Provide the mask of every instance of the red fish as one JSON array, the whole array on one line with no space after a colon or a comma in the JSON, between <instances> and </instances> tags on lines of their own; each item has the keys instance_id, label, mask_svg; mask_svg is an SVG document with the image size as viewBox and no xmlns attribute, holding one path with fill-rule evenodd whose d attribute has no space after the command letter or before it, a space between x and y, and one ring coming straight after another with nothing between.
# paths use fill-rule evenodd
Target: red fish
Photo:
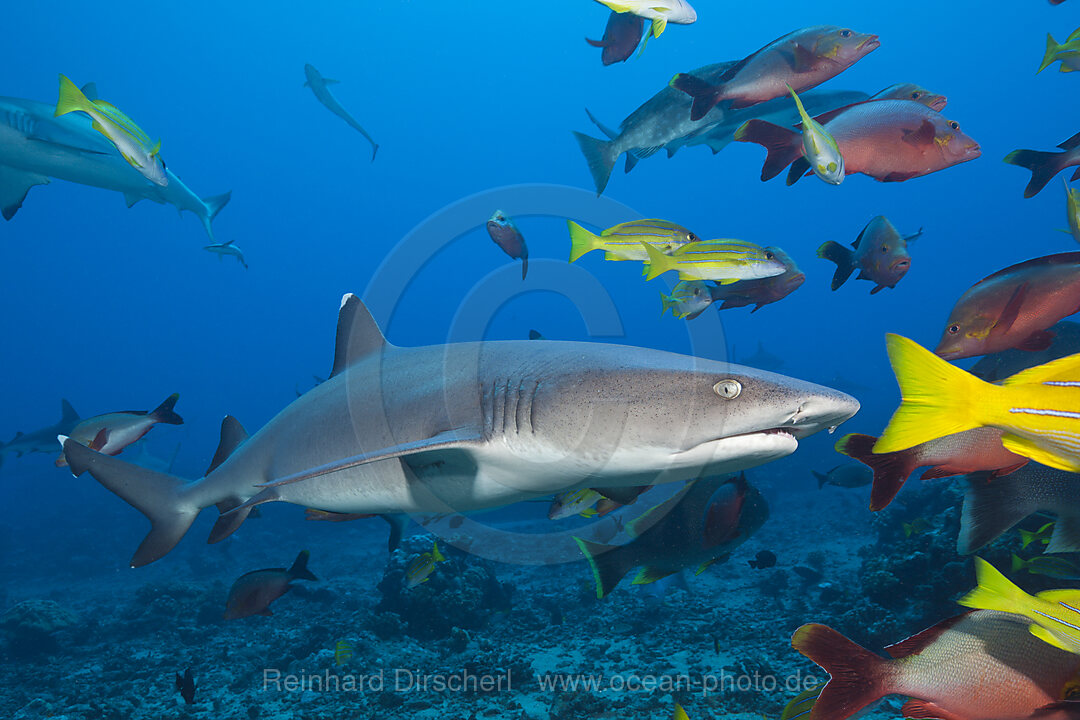
<instances>
[{"instance_id":1,"label":"red fish","mask_svg":"<svg viewBox=\"0 0 1080 720\"><path fill-rule=\"evenodd\" d=\"M1030 198L1040 192L1056 174L1069 167L1080 165L1080 132L1058 145L1062 152L1051 152L1022 149L1015 150L1005 157L1004 162L1026 168L1031 171L1032 177L1025 189L1024 198ZM1080 180L1080 166L1071 177L1072 181Z\"/></svg>"},{"instance_id":2,"label":"red fish","mask_svg":"<svg viewBox=\"0 0 1080 720\"><path fill-rule=\"evenodd\" d=\"M291 582L295 580L318 580L307 568L309 553L306 549L300 552L290 568L272 568L259 570L247 573L236 580L230 589L224 619L235 619L257 615L272 616L269 605L291 589Z\"/></svg>"},{"instance_id":3,"label":"red fish","mask_svg":"<svg viewBox=\"0 0 1080 720\"><path fill-rule=\"evenodd\" d=\"M612 12L607 23L602 40L598 41L586 38L587 43L594 47L603 48L601 56L602 63L606 66L619 62L625 61L631 56L641 41L644 28L644 18L629 12L621 13Z\"/></svg>"},{"instance_id":4,"label":"red fish","mask_svg":"<svg viewBox=\"0 0 1080 720\"><path fill-rule=\"evenodd\" d=\"M813 624L798 628L791 641L794 648L826 670L831 677L819 696L807 720L844 720L882 697L895 694L910 697L901 710L905 718L935 718L946 720L1076 720L1080 715L1080 703L1065 701L1066 692L1080 668L1080 656L1059 649L1033 636L1028 629L1030 621L1016 614L980 610L947 620L887 649L891 659L885 659L859 646L828 626Z\"/></svg>"},{"instance_id":5,"label":"red fish","mask_svg":"<svg viewBox=\"0 0 1080 720\"><path fill-rule=\"evenodd\" d=\"M1027 350L1045 350L1055 336L1048 329L1060 320L1080 310L1080 251L1040 257L1008 267L981 280L964 293L952 310L935 353L944 359L953 360L998 352L1012 348Z\"/></svg>"},{"instance_id":6,"label":"red fish","mask_svg":"<svg viewBox=\"0 0 1080 720\"><path fill-rule=\"evenodd\" d=\"M746 108L787 94L789 85L796 93L812 88L839 74L880 45L876 35L861 34L850 29L831 26L815 26L792 32L770 43L731 67L713 84L687 73L679 73L670 81L670 86L689 94L694 99L690 119L695 122L705 116L711 108L724 101L730 102L730 108Z\"/></svg>"},{"instance_id":7,"label":"red fish","mask_svg":"<svg viewBox=\"0 0 1080 720\"><path fill-rule=\"evenodd\" d=\"M921 467L931 468L921 476L923 480L934 479L988 470L993 477L1009 474L1029 461L1005 449L1001 441L1002 431L995 428L979 428L932 440L905 450L875 455L872 450L877 438L869 435L850 434L840 439L836 445L837 451L870 467L874 474L870 506L871 511L880 511L890 504L911 474Z\"/></svg>"},{"instance_id":8,"label":"red fish","mask_svg":"<svg viewBox=\"0 0 1080 720\"><path fill-rule=\"evenodd\" d=\"M869 100L894 99L905 99L917 101L938 112L942 111L947 104L946 96L934 93L913 83L898 83L887 88L872 96Z\"/></svg>"},{"instance_id":9,"label":"red fish","mask_svg":"<svg viewBox=\"0 0 1080 720\"><path fill-rule=\"evenodd\" d=\"M753 304L752 314L763 306L781 300L799 288L805 280L805 274L801 272L794 260L778 247L767 247L787 268L785 272L774 277L746 280L723 286L709 287L713 302L723 301L719 308L721 310L730 308L743 307Z\"/></svg>"},{"instance_id":10,"label":"red fish","mask_svg":"<svg viewBox=\"0 0 1080 720\"><path fill-rule=\"evenodd\" d=\"M857 104L816 118L835 139L845 160L846 174L862 173L884 182L898 182L921 176L977 158L981 153L978 144L960 130L960 126L919 102L910 100L876 100ZM790 165L787 182L790 186L809 173L809 164L803 156L802 135L796 131L753 118L738 129L734 140L760 144L769 151L760 176L763 181L773 178Z\"/></svg>"}]
</instances>

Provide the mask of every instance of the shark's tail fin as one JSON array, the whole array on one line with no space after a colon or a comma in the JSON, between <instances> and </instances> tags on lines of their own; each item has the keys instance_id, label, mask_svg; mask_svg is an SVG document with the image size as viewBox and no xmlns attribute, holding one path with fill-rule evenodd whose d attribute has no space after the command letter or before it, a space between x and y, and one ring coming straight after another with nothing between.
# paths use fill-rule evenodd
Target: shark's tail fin
<instances>
[{"instance_id":1,"label":"shark's tail fin","mask_svg":"<svg viewBox=\"0 0 1080 720\"><path fill-rule=\"evenodd\" d=\"M833 241L826 241L816 250L817 257L831 261L837 265L831 284L831 290L835 291L845 283L855 268L853 251Z\"/></svg>"},{"instance_id":2,"label":"shark's tail fin","mask_svg":"<svg viewBox=\"0 0 1080 720\"><path fill-rule=\"evenodd\" d=\"M1031 171L1032 177L1025 189L1024 198L1030 198L1039 193L1057 173L1063 169L1066 152L1054 152L1019 149L1010 153L1004 158L1004 162L1025 168Z\"/></svg>"},{"instance_id":3,"label":"shark's tail fin","mask_svg":"<svg viewBox=\"0 0 1080 720\"><path fill-rule=\"evenodd\" d=\"M205 216L200 216L201 221L203 222L206 233L211 240L216 241L212 228L212 222L220 211L227 205L231 198L231 191L219 195L200 198L206 207L206 212Z\"/></svg>"},{"instance_id":4,"label":"shark's tail fin","mask_svg":"<svg viewBox=\"0 0 1080 720\"><path fill-rule=\"evenodd\" d=\"M61 436L64 455L74 476L88 472L100 483L145 515L151 521L151 529L131 559L131 567L140 567L163 557L180 541L202 508L186 500L184 491L186 484L181 478L147 469L92 450L71 439Z\"/></svg>"},{"instance_id":5,"label":"shark's tail fin","mask_svg":"<svg viewBox=\"0 0 1080 720\"><path fill-rule=\"evenodd\" d=\"M613 141L599 139L577 132L573 133L586 160L593 178L598 196L603 193L609 180L616 161L620 154Z\"/></svg>"}]
</instances>

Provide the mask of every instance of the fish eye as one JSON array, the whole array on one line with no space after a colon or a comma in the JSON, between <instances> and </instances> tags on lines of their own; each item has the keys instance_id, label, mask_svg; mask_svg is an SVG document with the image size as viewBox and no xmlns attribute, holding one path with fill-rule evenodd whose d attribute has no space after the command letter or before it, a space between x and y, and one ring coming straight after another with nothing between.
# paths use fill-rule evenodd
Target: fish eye
<instances>
[{"instance_id":1,"label":"fish eye","mask_svg":"<svg viewBox=\"0 0 1080 720\"><path fill-rule=\"evenodd\" d=\"M888 253L888 247L887 245L883 245L882 247L881 245L881 251L884 253Z\"/></svg>"},{"instance_id":2,"label":"fish eye","mask_svg":"<svg viewBox=\"0 0 1080 720\"><path fill-rule=\"evenodd\" d=\"M769 260L774 259L775 255L772 251L765 251L765 258Z\"/></svg>"},{"instance_id":3,"label":"fish eye","mask_svg":"<svg viewBox=\"0 0 1080 720\"><path fill-rule=\"evenodd\" d=\"M954 334L958 333L960 329L958 324L954 324L950 326L949 325L948 331L950 334Z\"/></svg>"},{"instance_id":4,"label":"fish eye","mask_svg":"<svg viewBox=\"0 0 1080 720\"><path fill-rule=\"evenodd\" d=\"M958 122L954 121L950 121L949 126L952 130L956 131L960 131L960 126Z\"/></svg>"},{"instance_id":5,"label":"fish eye","mask_svg":"<svg viewBox=\"0 0 1080 720\"><path fill-rule=\"evenodd\" d=\"M696 242L698 239L696 235L691 232L687 234L687 238L689 242Z\"/></svg>"},{"instance_id":6,"label":"fish eye","mask_svg":"<svg viewBox=\"0 0 1080 720\"><path fill-rule=\"evenodd\" d=\"M916 100L918 100L922 95L922 93L918 91L915 91L911 93L911 99Z\"/></svg>"},{"instance_id":7,"label":"fish eye","mask_svg":"<svg viewBox=\"0 0 1080 720\"><path fill-rule=\"evenodd\" d=\"M742 386L739 382L733 379L726 379L718 382L713 386L713 390L720 397L728 399L735 399L741 394Z\"/></svg>"},{"instance_id":8,"label":"fish eye","mask_svg":"<svg viewBox=\"0 0 1080 720\"><path fill-rule=\"evenodd\" d=\"M853 32L849 29L845 29L840 32L840 36L846 38L851 36Z\"/></svg>"}]
</instances>

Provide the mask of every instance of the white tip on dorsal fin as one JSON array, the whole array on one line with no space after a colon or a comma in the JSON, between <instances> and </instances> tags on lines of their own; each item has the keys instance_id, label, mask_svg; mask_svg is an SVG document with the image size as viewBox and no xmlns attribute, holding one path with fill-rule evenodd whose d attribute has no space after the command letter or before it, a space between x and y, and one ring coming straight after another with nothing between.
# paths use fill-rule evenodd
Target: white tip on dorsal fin
<instances>
[{"instance_id":1,"label":"white tip on dorsal fin","mask_svg":"<svg viewBox=\"0 0 1080 720\"><path fill-rule=\"evenodd\" d=\"M330 377L334 377L350 365L371 354L391 346L386 340L371 314L358 297L350 293L343 297L339 313L334 362Z\"/></svg>"}]
</instances>

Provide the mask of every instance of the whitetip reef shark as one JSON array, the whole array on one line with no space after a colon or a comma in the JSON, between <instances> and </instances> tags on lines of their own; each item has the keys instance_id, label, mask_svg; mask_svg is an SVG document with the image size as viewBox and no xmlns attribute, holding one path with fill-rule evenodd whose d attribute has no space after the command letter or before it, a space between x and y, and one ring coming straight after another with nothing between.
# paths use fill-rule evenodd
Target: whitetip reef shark
<instances>
[{"instance_id":1,"label":"whitetip reef shark","mask_svg":"<svg viewBox=\"0 0 1080 720\"><path fill-rule=\"evenodd\" d=\"M225 417L219 447L204 478L190 483L172 475L148 470L94 451L68 438L59 438L74 475L86 472L145 515L153 526L131 560L133 568L157 560L174 548L202 509L215 505L221 514L209 538L214 543L234 532L255 504L278 501L336 513L446 513L496 507L580 487L640 486L746 469L792 454L803 437L839 425L857 412L860 403L839 391L751 368L650 349L603 343L525 340L472 342L407 348L388 343L364 304L352 294L344 296L339 314L333 371L329 379L295 400L249 439L236 419Z\"/></svg>"},{"instance_id":2,"label":"whitetip reef shark","mask_svg":"<svg viewBox=\"0 0 1080 720\"><path fill-rule=\"evenodd\" d=\"M4 455L9 453L19 457L25 454L36 453L44 453L53 454L56 450L56 437L61 434L69 435L81 419L79 415L67 399L61 399L61 417L57 423L36 430L25 432L17 432L11 441L4 443L0 443L0 464L2 464Z\"/></svg>"},{"instance_id":3,"label":"whitetip reef shark","mask_svg":"<svg viewBox=\"0 0 1080 720\"><path fill-rule=\"evenodd\" d=\"M54 117L55 105L20 98L0 97L0 214L7 220L12 220L32 186L48 184L54 178L122 193L129 208L141 200L147 199L160 204L172 204L180 211L189 210L200 219L208 236L214 240L211 222L230 199L231 193L204 198L197 196L166 167L167 184L163 187L152 183L130 165L107 139L91 127L91 119L81 112ZM97 95L93 82L81 88L88 98L95 99Z\"/></svg>"}]
</instances>

